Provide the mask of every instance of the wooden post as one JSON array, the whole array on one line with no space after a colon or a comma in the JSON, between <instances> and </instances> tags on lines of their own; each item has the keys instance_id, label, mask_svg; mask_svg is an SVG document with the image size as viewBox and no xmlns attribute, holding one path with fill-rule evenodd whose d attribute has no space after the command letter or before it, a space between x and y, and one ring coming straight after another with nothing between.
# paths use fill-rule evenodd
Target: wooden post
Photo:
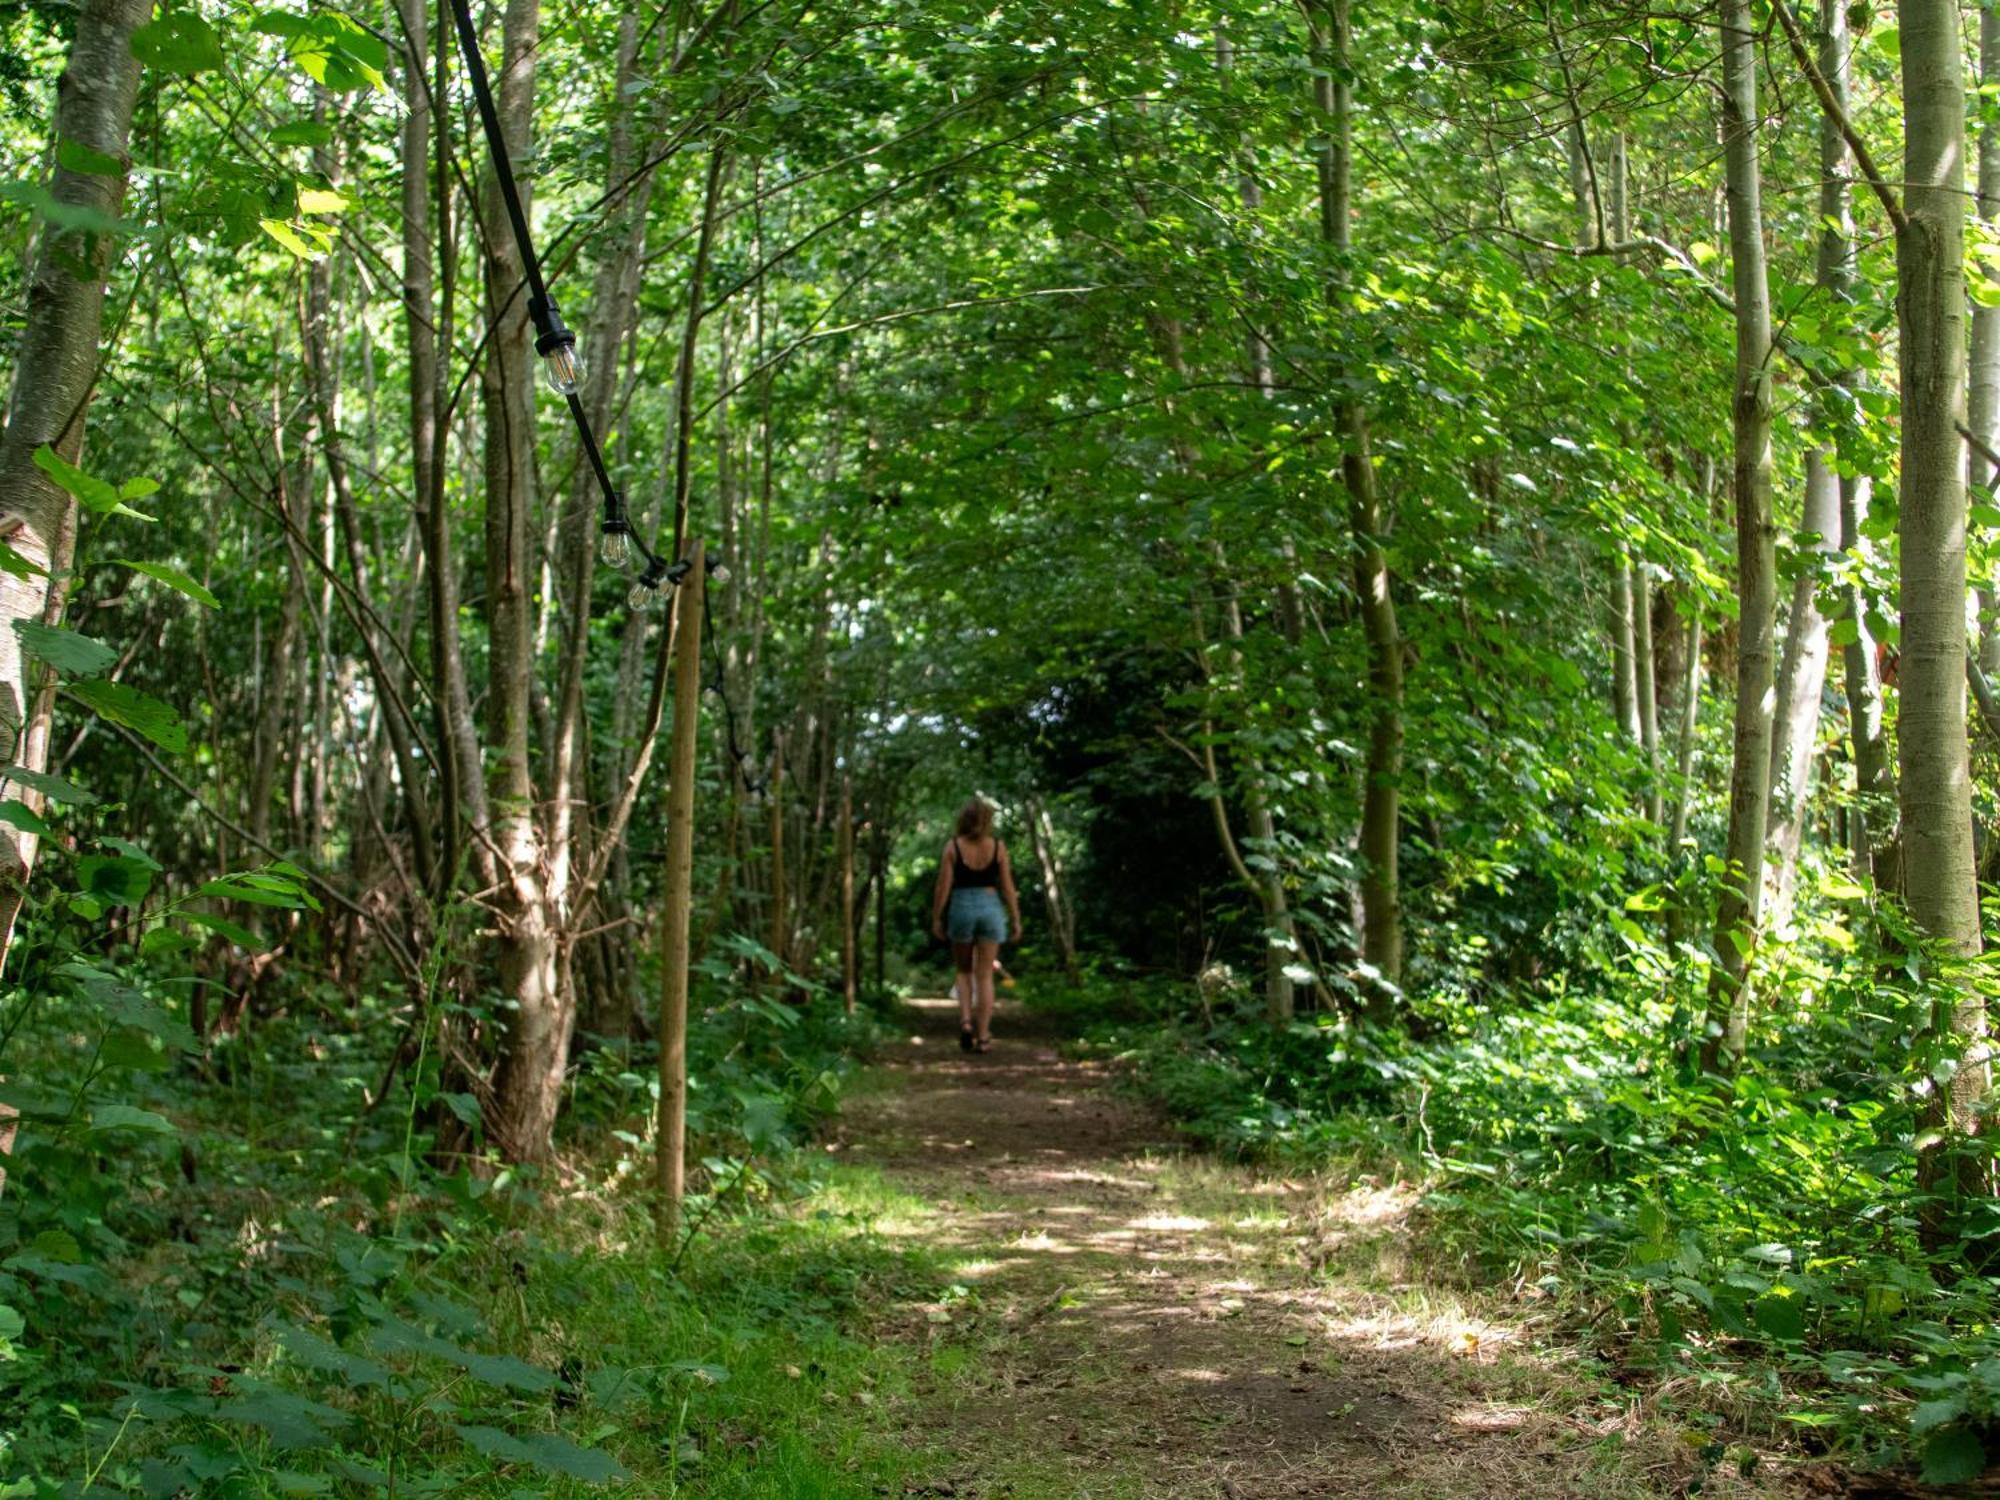
<instances>
[{"instance_id":1,"label":"wooden post","mask_svg":"<svg viewBox=\"0 0 2000 1500\"><path fill-rule=\"evenodd\" d=\"M843 773L840 818L841 877L842 885L842 955L845 1012L851 1016L856 1009L858 980L858 958L856 941L854 831L851 775Z\"/></svg>"},{"instance_id":2,"label":"wooden post","mask_svg":"<svg viewBox=\"0 0 2000 1500\"><path fill-rule=\"evenodd\" d=\"M662 1249L672 1251L678 1237L685 1182L687 1012L695 773L700 707L700 645L705 577L703 546L697 538L686 553L692 567L674 594L673 690L663 924L663 985L659 1020L660 1080L656 1133L656 1233Z\"/></svg>"}]
</instances>

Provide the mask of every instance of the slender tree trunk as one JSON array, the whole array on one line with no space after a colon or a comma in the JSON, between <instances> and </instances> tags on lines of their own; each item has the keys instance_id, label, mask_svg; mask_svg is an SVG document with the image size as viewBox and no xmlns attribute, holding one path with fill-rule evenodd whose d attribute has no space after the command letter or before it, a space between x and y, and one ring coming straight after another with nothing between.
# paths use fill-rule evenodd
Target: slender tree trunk
<instances>
[{"instance_id":1,"label":"slender tree trunk","mask_svg":"<svg viewBox=\"0 0 2000 1500\"><path fill-rule=\"evenodd\" d=\"M1620 730L1629 741L1638 742L1641 736L1636 663L1633 565L1628 554L1621 551L1611 560L1612 602L1613 708Z\"/></svg>"},{"instance_id":2,"label":"slender tree trunk","mask_svg":"<svg viewBox=\"0 0 2000 1500\"><path fill-rule=\"evenodd\" d=\"M1366 408L1359 400L1343 398L1336 415L1343 442L1342 478L1349 497L1354 554L1353 575L1367 651L1369 740L1363 783L1361 826L1356 848L1360 859L1361 957L1378 981L1371 986L1368 1011L1378 1022L1391 1015L1402 971L1403 941L1399 870L1403 708L1403 651L1384 540L1387 520L1378 492ZM1327 131L1319 162L1322 237L1336 257L1335 277L1326 290L1330 307L1343 310L1351 255L1352 72L1349 0L1328 0L1315 23L1316 40L1324 58L1315 78L1316 99Z\"/></svg>"},{"instance_id":3,"label":"slender tree trunk","mask_svg":"<svg viewBox=\"0 0 2000 1500\"><path fill-rule=\"evenodd\" d=\"M1038 797L1030 796L1026 801L1031 840L1041 876L1045 905L1051 930L1066 977L1072 986L1081 982L1075 940L1075 918L1049 812L1046 805Z\"/></svg>"},{"instance_id":4,"label":"slender tree trunk","mask_svg":"<svg viewBox=\"0 0 2000 1500\"><path fill-rule=\"evenodd\" d=\"M785 734L779 730L773 734L772 767L766 793L769 805L770 871L770 907L768 931L768 946L780 971L787 965L788 933L789 929L786 857L784 833L785 813Z\"/></svg>"},{"instance_id":5,"label":"slender tree trunk","mask_svg":"<svg viewBox=\"0 0 2000 1500\"><path fill-rule=\"evenodd\" d=\"M495 964L500 991L513 1005L493 1079L489 1133L511 1160L542 1161L550 1150L575 1011L561 979L559 925L547 889L549 851L538 816L532 759L534 587L538 570L532 544L534 497L534 383L521 255L513 243L496 176L489 173L483 185L485 293L491 332L482 378L485 436L485 508L488 742L492 750L490 835L499 867L491 900L495 913ZM513 161L528 162L540 0L507 0L497 104Z\"/></svg>"},{"instance_id":6,"label":"slender tree trunk","mask_svg":"<svg viewBox=\"0 0 2000 1500\"><path fill-rule=\"evenodd\" d=\"M76 504L33 461L44 444L71 464L81 464L87 414L96 379L104 294L116 244L108 234L64 230L45 220L28 278L26 301L0 449L0 536L41 573L26 579L0 572L0 762L39 771L47 768L53 707L53 682L21 653L15 621L58 622L63 615L76 536ZM130 130L141 71L129 41L151 13L152 0L83 0L58 92L54 135L120 164L116 172L81 171L56 161L47 188L56 203L116 219L123 209ZM4 965L38 849L34 834L9 827L0 830L0 965ZM14 1109L0 1103L0 1161L11 1153L15 1134ZM44 802L32 789L16 785L9 794L37 812Z\"/></svg>"},{"instance_id":7,"label":"slender tree trunk","mask_svg":"<svg viewBox=\"0 0 2000 1500\"><path fill-rule=\"evenodd\" d=\"M38 770L46 769L53 690L44 672L21 654L14 621L59 621L66 601L77 521L75 503L35 462L35 453L45 445L70 464L82 463L87 411L96 384L106 279L114 262L115 239L102 232L64 229L46 219L34 250L0 449L0 536L41 572L27 579L0 572L0 761ZM76 17L69 57L58 86L54 135L118 164L118 170L100 173L90 162L53 165L47 186L54 202L101 219L116 219L123 210L129 137L141 70L129 42L151 13L151 0L85 0ZM0 965L4 962L38 847L34 834L0 828ZM43 802L31 788L13 787L9 793L37 811Z\"/></svg>"},{"instance_id":8,"label":"slender tree trunk","mask_svg":"<svg viewBox=\"0 0 2000 1500\"><path fill-rule=\"evenodd\" d=\"M662 913L662 995L659 1019L660 1085L656 1125L656 1231L661 1248L672 1251L678 1236L685 1186L685 1160L690 912L692 901L693 827L700 710L700 649L705 581L704 556L700 539L692 539L687 554L693 566L674 598L673 714L670 732L670 775L666 811L668 843Z\"/></svg>"},{"instance_id":9,"label":"slender tree trunk","mask_svg":"<svg viewBox=\"0 0 2000 1500\"><path fill-rule=\"evenodd\" d=\"M1969 372L1968 426L1989 449L2000 447L2000 308L1977 304L1972 309L1971 357ZM1978 193L1975 203L1978 218L1990 228L2000 216L2000 123L1988 109L1978 136ZM1979 588L1981 630L1980 663L1989 676L2000 673L2000 598L1989 578ZM1980 80L1983 88L2000 87L2000 9L1985 4L1980 7Z\"/></svg>"},{"instance_id":10,"label":"slender tree trunk","mask_svg":"<svg viewBox=\"0 0 2000 1500\"><path fill-rule=\"evenodd\" d=\"M1769 802L1775 619L1775 539L1771 508L1772 476L1771 315L1762 221L1756 83L1756 27L1750 0L1720 0L1725 170L1736 321L1736 357L1733 396L1734 500L1738 559L1739 635L1729 829L1725 849L1727 867L1718 903L1715 942L1718 963L1710 978L1707 1025L1699 1053L1705 1069L1733 1070L1748 1037L1748 976L1760 926Z\"/></svg>"},{"instance_id":11,"label":"slender tree trunk","mask_svg":"<svg viewBox=\"0 0 2000 1500\"><path fill-rule=\"evenodd\" d=\"M1899 356L1902 396L1900 527L1902 625L1898 736L1907 907L1920 929L1944 951L1970 957L1981 950L1973 845L1965 689L1965 452L1957 431L1966 402L1963 155L1965 99L1960 9L1954 0L1905 0L1900 10L1905 136L1905 222L1897 236ZM1988 1072L1981 1048L1986 1023L1980 989L1958 984L1935 1024L1957 1032L1971 1052L1959 1068L1935 1117L1965 1131L1975 1130ZM1939 1170L1934 1150L1923 1157L1928 1180ZM1977 1187L1979 1173L1969 1159L1963 1169Z\"/></svg>"},{"instance_id":12,"label":"slender tree trunk","mask_svg":"<svg viewBox=\"0 0 2000 1500\"><path fill-rule=\"evenodd\" d=\"M851 1016L855 1011L858 987L858 957L856 944L854 830L851 776L843 774L841 784L840 824L841 908L841 946L844 1002L846 1013Z\"/></svg>"},{"instance_id":13,"label":"slender tree trunk","mask_svg":"<svg viewBox=\"0 0 2000 1500\"><path fill-rule=\"evenodd\" d=\"M1702 676L1703 627L1698 605L1690 611L1686 624L1684 672L1679 703L1680 715L1677 744L1677 775L1669 832L1669 845L1678 861L1680 851L1687 838L1689 810L1693 788L1693 765L1698 733Z\"/></svg>"},{"instance_id":14,"label":"slender tree trunk","mask_svg":"<svg viewBox=\"0 0 2000 1500\"><path fill-rule=\"evenodd\" d=\"M1766 879L1767 926L1786 925L1791 909L1829 654L1830 622L1818 605L1819 567L1802 567L1793 592L1778 681L1771 770L1773 794ZM1846 142L1835 119L1823 113L1820 123L1820 235L1816 282L1829 301L1843 303L1849 299L1854 267ZM1832 451L1815 449L1806 455L1804 497L1797 544L1802 551L1838 555L1841 489ZM1847 106L1850 50L1845 0L1821 0L1818 67L1841 109ZM1847 385L1853 377L1844 371L1837 382Z\"/></svg>"}]
</instances>

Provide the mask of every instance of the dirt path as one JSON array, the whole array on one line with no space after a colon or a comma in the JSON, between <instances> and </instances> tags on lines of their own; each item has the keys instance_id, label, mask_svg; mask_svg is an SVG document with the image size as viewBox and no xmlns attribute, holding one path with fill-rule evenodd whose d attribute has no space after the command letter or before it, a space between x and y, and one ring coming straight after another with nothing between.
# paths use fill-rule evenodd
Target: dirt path
<instances>
[{"instance_id":1,"label":"dirt path","mask_svg":"<svg viewBox=\"0 0 2000 1500\"><path fill-rule=\"evenodd\" d=\"M850 1103L837 1148L855 1165L872 1164L917 1206L886 1217L880 1230L945 1250L963 1291L897 1334L929 1343L925 1374L896 1416L911 1447L938 1454L938 1473L907 1493L991 1497L1412 1497L1643 1496L1764 1492L1705 1462L1695 1443L1578 1366L1534 1351L1525 1310L1481 1319L1448 1292L1410 1279L1403 1247L1407 1192L1364 1183L1330 1195L1322 1185L1259 1175L1179 1153L1162 1124L1113 1092L1100 1064L1065 1059L1052 1036L1021 1017L1002 1016L993 1054L961 1055L948 1003L918 1004L911 1037L877 1083Z\"/></svg>"}]
</instances>

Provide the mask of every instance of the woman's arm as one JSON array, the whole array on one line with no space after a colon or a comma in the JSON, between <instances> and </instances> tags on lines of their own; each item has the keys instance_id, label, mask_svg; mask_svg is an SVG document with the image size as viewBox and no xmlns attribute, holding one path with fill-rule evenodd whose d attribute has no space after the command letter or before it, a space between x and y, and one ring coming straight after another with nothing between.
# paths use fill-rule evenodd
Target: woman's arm
<instances>
[{"instance_id":1,"label":"woman's arm","mask_svg":"<svg viewBox=\"0 0 2000 1500\"><path fill-rule=\"evenodd\" d=\"M1010 916L1011 940L1018 941L1022 930L1022 926L1017 893L1006 846L1003 842L998 844L999 880L1002 895Z\"/></svg>"},{"instance_id":2,"label":"woman's arm","mask_svg":"<svg viewBox=\"0 0 2000 1500\"><path fill-rule=\"evenodd\" d=\"M952 844L948 842L940 854L939 867L934 890L932 932L934 936L942 940L945 936L944 917L952 886L952 873L951 862Z\"/></svg>"}]
</instances>

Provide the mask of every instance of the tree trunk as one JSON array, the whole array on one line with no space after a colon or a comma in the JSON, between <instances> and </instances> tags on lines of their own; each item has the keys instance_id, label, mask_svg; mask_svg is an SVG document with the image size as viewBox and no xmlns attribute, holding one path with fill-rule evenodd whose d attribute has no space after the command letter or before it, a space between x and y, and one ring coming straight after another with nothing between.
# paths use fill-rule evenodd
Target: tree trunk
<instances>
[{"instance_id":1,"label":"tree trunk","mask_svg":"<svg viewBox=\"0 0 2000 1500\"><path fill-rule=\"evenodd\" d=\"M1771 771L1773 796L1766 897L1769 926L1788 923L1794 894L1813 751L1817 739L1829 650L1829 621L1818 606L1816 567L1802 569L1794 590L1779 676ZM1823 112L1820 123L1820 238L1815 281L1830 302L1848 301L1854 273L1848 151L1837 120ZM1831 448L1807 453L1803 505L1797 544L1803 550L1837 556L1840 536L1841 485ZM1851 64L1846 0L1821 0L1818 67L1838 107L1846 109ZM1854 377L1845 371L1835 381L1845 387Z\"/></svg>"},{"instance_id":2,"label":"tree trunk","mask_svg":"<svg viewBox=\"0 0 2000 1500\"><path fill-rule=\"evenodd\" d=\"M22 656L14 621L58 622L66 602L77 520L75 503L34 461L44 444L70 464L81 465L88 407L96 384L106 278L114 261L115 237L95 230L64 230L45 219L34 252L0 451L0 537L42 572L28 579L0 572L0 762L45 770L54 692L45 672ZM71 50L58 86L53 134L119 164L118 171L97 172L91 162L53 165L47 187L55 203L104 219L118 219L124 206L128 143L141 70L129 42L151 13L151 0L86 0L77 14ZM33 833L0 827L0 965L4 962L38 847ZM9 793L36 811L43 801L31 788L15 787Z\"/></svg>"},{"instance_id":3,"label":"tree trunk","mask_svg":"<svg viewBox=\"0 0 2000 1500\"><path fill-rule=\"evenodd\" d=\"M2000 308L1976 303L1972 310L1971 355L1969 374L1968 426L1989 449L2000 447ZM1978 192L1975 204L1979 219L1990 227L2000 215L2000 122L1987 110L1978 140ZM2000 600L1989 578L1979 588L1981 630L1980 663L1989 676L2000 671ZM2000 9L1984 4L1980 8L1980 80L1983 88L2000 87Z\"/></svg>"},{"instance_id":4,"label":"tree trunk","mask_svg":"<svg viewBox=\"0 0 2000 1500\"><path fill-rule=\"evenodd\" d=\"M1738 563L1739 633L1729 827L1715 933L1716 966L1710 977L1707 1025L1699 1056L1707 1069L1733 1070L1748 1036L1748 977L1760 924L1769 802L1775 615L1775 540L1771 509L1772 473L1771 316L1762 222L1756 86L1756 30L1750 0L1720 0L1725 171L1735 308L1736 350L1733 407L1734 494Z\"/></svg>"},{"instance_id":5,"label":"tree trunk","mask_svg":"<svg viewBox=\"0 0 2000 1500\"><path fill-rule=\"evenodd\" d=\"M705 584L704 553L699 539L690 540L687 555L693 565L674 595L673 717L670 732L670 776L666 812L668 842L662 910L662 995L659 1019L660 1089L656 1118L655 1225L660 1246L671 1251L678 1236L685 1183L687 1016L696 764L700 713L700 642Z\"/></svg>"},{"instance_id":6,"label":"tree trunk","mask_svg":"<svg viewBox=\"0 0 2000 1500\"><path fill-rule=\"evenodd\" d=\"M1335 418L1343 440L1342 476L1349 498L1354 555L1353 576L1367 650L1369 742L1363 782L1361 825L1356 847L1360 863L1361 958L1372 974L1367 1010L1377 1022L1392 1015L1402 971L1403 941L1399 875L1401 770L1403 735L1403 657L1390 571L1384 546L1385 516L1377 489L1366 408L1357 399L1342 398ZM1327 288L1328 303L1338 311L1344 302L1351 247L1352 76L1349 0L1329 0L1315 25L1316 41L1327 56L1315 76L1316 99L1328 133L1320 151L1319 178L1323 239L1335 255L1334 281Z\"/></svg>"},{"instance_id":7,"label":"tree trunk","mask_svg":"<svg viewBox=\"0 0 2000 1500\"><path fill-rule=\"evenodd\" d=\"M495 959L500 991L512 1005L494 1077L489 1133L510 1160L542 1161L551 1149L574 1013L559 970L559 923L548 900L545 839L539 822L531 752L534 678L533 627L534 383L520 253L513 243L496 176L489 172L483 186L485 292L491 331L482 378L485 437L486 612L490 659L487 688L489 744L492 750L490 836L499 868L492 896L497 933ZM540 0L506 0L497 108L513 161L528 162Z\"/></svg>"},{"instance_id":8,"label":"tree trunk","mask_svg":"<svg viewBox=\"0 0 2000 1500\"><path fill-rule=\"evenodd\" d=\"M63 615L76 532L76 503L33 462L43 444L74 465L81 462L88 406L96 381L105 281L114 258L112 236L83 230L63 231L45 220L29 274L23 323L0 448L0 537L42 572L25 580L0 571L0 761L36 771L47 769L54 683L22 655L14 621L58 622ZM128 143L140 72L129 41L151 13L151 0L85 0L77 15L68 62L58 85L54 135L121 164L116 173L74 169L56 162L48 187L54 202L114 219L123 211ZM4 964L38 850L33 833L0 827L0 967ZM14 1109L0 1104L0 1160L11 1153L15 1134ZM44 800L30 788L13 786L9 794L39 812Z\"/></svg>"},{"instance_id":9,"label":"tree trunk","mask_svg":"<svg viewBox=\"0 0 2000 1500\"><path fill-rule=\"evenodd\" d=\"M1965 100L1959 6L1951 0L1905 0L1900 10L1905 131L1905 221L1897 236L1899 356L1902 397L1900 527L1902 629L1898 734L1906 906L1921 930L1946 952L1969 956L1981 950L1974 858L1965 697L1965 452L1957 431L1966 401L1963 156ZM1970 1132L1986 1085L1986 1062L1968 1057L1951 1080L1948 1111L1940 1106L1935 1118ZM1954 986L1955 1000L1937 1017L1973 1047L1985 1031L1984 1006L1977 985ZM1939 1170L1934 1150L1922 1157L1927 1181Z\"/></svg>"},{"instance_id":10,"label":"tree trunk","mask_svg":"<svg viewBox=\"0 0 2000 1500\"><path fill-rule=\"evenodd\" d=\"M854 834L851 775L843 774L841 782L840 824L839 832L841 879L841 946L844 1004L846 1013L852 1016L856 1007L858 984L858 956L856 948Z\"/></svg>"},{"instance_id":11,"label":"tree trunk","mask_svg":"<svg viewBox=\"0 0 2000 1500\"><path fill-rule=\"evenodd\" d=\"M1053 825L1045 803L1031 794L1026 800L1031 841L1039 868L1050 929L1067 979L1072 986L1081 982L1075 940L1075 915L1069 899L1067 883L1057 847Z\"/></svg>"}]
</instances>

